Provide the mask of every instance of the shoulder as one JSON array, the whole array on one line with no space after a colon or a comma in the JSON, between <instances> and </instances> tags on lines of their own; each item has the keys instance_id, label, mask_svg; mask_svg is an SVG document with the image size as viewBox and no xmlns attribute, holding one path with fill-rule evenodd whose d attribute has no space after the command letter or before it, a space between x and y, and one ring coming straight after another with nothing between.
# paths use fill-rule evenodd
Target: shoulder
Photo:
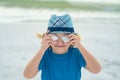
<instances>
[{"instance_id":1,"label":"shoulder","mask_svg":"<svg viewBox=\"0 0 120 80\"><path fill-rule=\"evenodd\" d=\"M44 53L43 57L45 58L49 56L51 52L51 48L48 48Z\"/></svg>"}]
</instances>

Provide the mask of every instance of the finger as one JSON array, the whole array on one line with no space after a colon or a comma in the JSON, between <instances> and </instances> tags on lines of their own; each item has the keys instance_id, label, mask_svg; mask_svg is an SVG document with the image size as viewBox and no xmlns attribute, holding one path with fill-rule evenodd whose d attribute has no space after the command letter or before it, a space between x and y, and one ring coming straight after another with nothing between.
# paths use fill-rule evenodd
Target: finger
<instances>
[{"instance_id":1,"label":"finger","mask_svg":"<svg viewBox=\"0 0 120 80\"><path fill-rule=\"evenodd\" d=\"M77 34L69 34L68 37L77 36L77 37L81 37L81 35Z\"/></svg>"},{"instance_id":2,"label":"finger","mask_svg":"<svg viewBox=\"0 0 120 80\"><path fill-rule=\"evenodd\" d=\"M49 39L45 40L48 42L53 42L53 40Z\"/></svg>"},{"instance_id":3,"label":"finger","mask_svg":"<svg viewBox=\"0 0 120 80\"><path fill-rule=\"evenodd\" d=\"M74 41L70 41L69 44L70 45L74 45Z\"/></svg>"},{"instance_id":4,"label":"finger","mask_svg":"<svg viewBox=\"0 0 120 80\"><path fill-rule=\"evenodd\" d=\"M75 35L73 34L69 34L68 36L69 38Z\"/></svg>"},{"instance_id":5,"label":"finger","mask_svg":"<svg viewBox=\"0 0 120 80\"><path fill-rule=\"evenodd\" d=\"M75 38L77 37L73 36L69 38L70 40L71 41L77 39Z\"/></svg>"},{"instance_id":6,"label":"finger","mask_svg":"<svg viewBox=\"0 0 120 80\"><path fill-rule=\"evenodd\" d=\"M48 40L48 39L52 40L51 35L52 34L50 34L46 36L46 40Z\"/></svg>"},{"instance_id":7,"label":"finger","mask_svg":"<svg viewBox=\"0 0 120 80\"><path fill-rule=\"evenodd\" d=\"M80 36L74 35L73 34L70 38L70 40L75 40L75 39L80 41Z\"/></svg>"},{"instance_id":8,"label":"finger","mask_svg":"<svg viewBox=\"0 0 120 80\"><path fill-rule=\"evenodd\" d=\"M42 40L44 42L48 42L46 41L52 40L51 37L47 36L45 36Z\"/></svg>"},{"instance_id":9,"label":"finger","mask_svg":"<svg viewBox=\"0 0 120 80\"><path fill-rule=\"evenodd\" d=\"M69 38L71 42L72 41L75 40L79 40L79 38L77 36L73 36Z\"/></svg>"},{"instance_id":10,"label":"finger","mask_svg":"<svg viewBox=\"0 0 120 80\"><path fill-rule=\"evenodd\" d=\"M42 43L42 44L47 45L48 45L52 43L52 40L46 40L45 42L45 39Z\"/></svg>"},{"instance_id":11,"label":"finger","mask_svg":"<svg viewBox=\"0 0 120 80\"><path fill-rule=\"evenodd\" d=\"M48 45L52 46L51 45L53 41L51 40L49 40L48 43Z\"/></svg>"},{"instance_id":12,"label":"finger","mask_svg":"<svg viewBox=\"0 0 120 80\"><path fill-rule=\"evenodd\" d=\"M77 46L76 40L72 40L74 41L71 41L69 45L72 45L75 49Z\"/></svg>"},{"instance_id":13,"label":"finger","mask_svg":"<svg viewBox=\"0 0 120 80\"><path fill-rule=\"evenodd\" d=\"M51 35L52 34L47 34L47 32L43 34L44 37L43 38L45 39L49 37L50 39Z\"/></svg>"},{"instance_id":14,"label":"finger","mask_svg":"<svg viewBox=\"0 0 120 80\"><path fill-rule=\"evenodd\" d=\"M77 40L73 40L69 42L74 43L77 42L75 41Z\"/></svg>"},{"instance_id":15,"label":"finger","mask_svg":"<svg viewBox=\"0 0 120 80\"><path fill-rule=\"evenodd\" d=\"M68 37L71 39L72 38L76 38L78 36L74 34L70 34Z\"/></svg>"}]
</instances>

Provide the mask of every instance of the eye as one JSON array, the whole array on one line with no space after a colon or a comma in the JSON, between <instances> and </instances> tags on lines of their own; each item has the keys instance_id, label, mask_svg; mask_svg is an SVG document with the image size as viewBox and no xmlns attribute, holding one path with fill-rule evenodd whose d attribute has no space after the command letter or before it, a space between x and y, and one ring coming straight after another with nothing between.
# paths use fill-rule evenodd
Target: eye
<instances>
[{"instance_id":1,"label":"eye","mask_svg":"<svg viewBox=\"0 0 120 80\"><path fill-rule=\"evenodd\" d=\"M53 41L59 40L58 39L58 37L54 35L51 36L51 37Z\"/></svg>"},{"instance_id":2,"label":"eye","mask_svg":"<svg viewBox=\"0 0 120 80\"><path fill-rule=\"evenodd\" d=\"M62 36L62 40L65 42L69 42L69 38L66 36Z\"/></svg>"}]
</instances>

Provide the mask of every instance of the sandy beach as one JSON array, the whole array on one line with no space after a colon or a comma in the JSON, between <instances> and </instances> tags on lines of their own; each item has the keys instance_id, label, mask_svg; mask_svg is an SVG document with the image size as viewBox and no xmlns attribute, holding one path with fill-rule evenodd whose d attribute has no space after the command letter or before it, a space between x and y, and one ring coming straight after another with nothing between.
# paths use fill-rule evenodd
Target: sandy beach
<instances>
[{"instance_id":1,"label":"sandy beach","mask_svg":"<svg viewBox=\"0 0 120 80\"><path fill-rule=\"evenodd\" d=\"M1 35L0 33L1 39L0 44L0 65L1 63L0 70L0 79L3 80L26 80L23 76L22 74L25 66L30 59L31 59L39 48L40 44L40 41L33 35L37 32L43 33L46 29L48 27L44 27L42 26L47 26L45 21L42 23L16 23L0 24L0 29ZM119 37L120 31L120 29L119 24L98 24L93 24L87 23L89 24L80 24L79 26L75 26L76 31L80 33L82 36L82 43L100 62L102 66L102 70L99 74L95 75L90 73L84 69L83 70L82 80L105 80L119 80L120 78L119 79L120 74L119 73L119 68L120 64L119 62L120 60L119 55L120 57L119 51L120 45L119 40L120 42L120 35ZM39 80L39 76L41 76L38 74L33 80ZM78 25L77 23L74 24Z\"/></svg>"},{"instance_id":2,"label":"sandy beach","mask_svg":"<svg viewBox=\"0 0 120 80\"><path fill-rule=\"evenodd\" d=\"M44 11L36 17L32 17L36 14L41 12L35 10L33 15L32 13L29 14L30 18L23 13L21 18L17 12L16 18L13 17L15 14L11 14L8 16L12 16L12 19L10 17L6 19L7 12L10 12L6 9L6 13L3 17L3 14L0 15L1 19L0 20L1 21L0 26L0 66L0 80L26 80L23 76L23 71L25 67L25 66L29 61L35 54L39 48L40 44L40 40L35 37L35 33L43 33L45 32L47 28L48 22L47 22L51 14L54 13L62 14L65 12L53 11L55 12ZM100 63L102 67L102 71L98 74L92 74L83 68L82 73L82 79L80 80L119 80L120 78L119 70L120 70L119 65L120 67L120 60L119 55L120 57L120 50L119 52L120 46L120 42L119 44L120 38L120 15L116 13L114 14L102 13L87 13L89 14L82 12L68 12L73 16L74 28L75 26L75 31L81 35L82 37L81 43L97 58ZM40 80L40 73L34 78L30 80ZM44 17L41 18L42 15L47 12L49 12L45 18L45 20ZM12 21L10 22L11 19ZM18 22L13 22L16 21Z\"/></svg>"}]
</instances>

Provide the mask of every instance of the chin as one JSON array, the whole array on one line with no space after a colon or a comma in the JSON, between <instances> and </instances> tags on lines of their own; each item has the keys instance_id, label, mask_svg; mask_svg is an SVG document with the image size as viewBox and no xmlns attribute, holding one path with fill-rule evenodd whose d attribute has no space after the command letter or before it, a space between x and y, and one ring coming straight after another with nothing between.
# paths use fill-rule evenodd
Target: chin
<instances>
[{"instance_id":1,"label":"chin","mask_svg":"<svg viewBox=\"0 0 120 80\"><path fill-rule=\"evenodd\" d=\"M59 46L53 45L55 46L51 46L56 53L63 53L67 52L68 48L68 46Z\"/></svg>"},{"instance_id":2,"label":"chin","mask_svg":"<svg viewBox=\"0 0 120 80\"><path fill-rule=\"evenodd\" d=\"M61 48L57 48L54 50L58 53L63 53L67 52L68 48L66 49L67 48L63 48L59 47Z\"/></svg>"}]
</instances>

